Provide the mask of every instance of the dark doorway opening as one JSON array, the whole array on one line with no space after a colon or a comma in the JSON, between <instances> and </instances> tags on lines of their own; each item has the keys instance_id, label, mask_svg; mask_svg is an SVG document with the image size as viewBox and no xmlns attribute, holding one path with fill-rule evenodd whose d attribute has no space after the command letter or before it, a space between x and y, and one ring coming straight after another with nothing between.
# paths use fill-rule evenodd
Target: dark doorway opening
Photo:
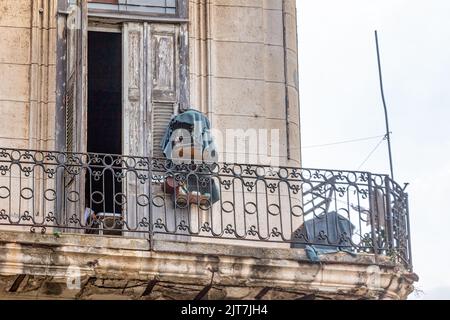
<instances>
[{"instance_id":1,"label":"dark doorway opening","mask_svg":"<svg viewBox=\"0 0 450 320\"><path fill-rule=\"evenodd\" d=\"M88 55L88 152L114 154L121 154L122 150L122 39L121 34L117 33L95 32L89 32Z\"/></svg>"},{"instance_id":2,"label":"dark doorway opening","mask_svg":"<svg viewBox=\"0 0 450 320\"><path fill-rule=\"evenodd\" d=\"M88 37L88 116L87 149L89 153L100 154L120 155L122 151L122 38L120 33L96 32L89 32ZM117 156L102 156L98 157L99 161L92 161L86 179L86 206L90 213L85 215L87 223L92 222L93 218L100 219L103 223L94 222L93 228L100 226L104 229L116 227L116 222L120 221L122 212L121 200L117 198L122 196L122 183L119 178L121 170L121 165ZM113 223L106 223L112 219Z\"/></svg>"}]
</instances>

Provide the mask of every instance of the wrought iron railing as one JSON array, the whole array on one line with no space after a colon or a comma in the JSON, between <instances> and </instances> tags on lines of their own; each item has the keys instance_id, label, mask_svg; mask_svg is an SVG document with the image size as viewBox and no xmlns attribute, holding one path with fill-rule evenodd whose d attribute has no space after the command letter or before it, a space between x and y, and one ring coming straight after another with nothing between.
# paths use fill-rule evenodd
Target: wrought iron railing
<instances>
[{"instance_id":1,"label":"wrought iron railing","mask_svg":"<svg viewBox=\"0 0 450 320\"><path fill-rule=\"evenodd\" d=\"M267 242L286 247L301 247L312 246L318 250L342 250L351 253L369 253L378 256L387 256L411 269L411 258L407 193L387 176L361 172L280 167L276 168L256 165L204 163L177 164L164 159L118 155L86 154L8 149L0 149L0 229L25 228L34 232L73 232L133 237L165 237L197 241L207 238L227 243L234 240Z\"/></svg>"}]
</instances>

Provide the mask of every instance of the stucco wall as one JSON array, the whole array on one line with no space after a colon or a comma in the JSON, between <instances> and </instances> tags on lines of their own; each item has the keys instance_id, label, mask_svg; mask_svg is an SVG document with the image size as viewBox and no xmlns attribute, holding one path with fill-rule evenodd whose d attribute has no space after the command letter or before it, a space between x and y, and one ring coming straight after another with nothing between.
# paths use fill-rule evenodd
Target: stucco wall
<instances>
[{"instance_id":1,"label":"stucco wall","mask_svg":"<svg viewBox=\"0 0 450 320\"><path fill-rule=\"evenodd\" d=\"M190 6L190 21L191 103L209 115L215 128L223 132L227 129L278 129L280 136L280 164L300 165L300 158L297 52L296 9L294 0L287 0L283 9L283 2L278 0L216 0L210 1L192 0ZM289 98L285 99L288 91Z\"/></svg>"},{"instance_id":2,"label":"stucco wall","mask_svg":"<svg viewBox=\"0 0 450 320\"><path fill-rule=\"evenodd\" d=\"M0 126L0 146L5 147L28 148L52 148L54 140L55 74L55 42L56 38L55 1L51 0L0 0L0 104L2 112Z\"/></svg>"},{"instance_id":3,"label":"stucco wall","mask_svg":"<svg viewBox=\"0 0 450 320\"><path fill-rule=\"evenodd\" d=\"M31 59L30 55L31 15L31 2L26 0L14 1L4 0L0 0L0 73L1 77L0 86L0 98L2 118L0 129L0 145L5 146L17 146L26 147L28 141L29 93L30 89L29 87L30 65Z\"/></svg>"}]
</instances>

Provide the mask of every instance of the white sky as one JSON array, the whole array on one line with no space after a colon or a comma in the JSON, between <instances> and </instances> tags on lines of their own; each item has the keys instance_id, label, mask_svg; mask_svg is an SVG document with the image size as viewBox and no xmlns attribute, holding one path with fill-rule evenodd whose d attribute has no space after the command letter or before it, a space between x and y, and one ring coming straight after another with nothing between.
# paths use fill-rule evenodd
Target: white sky
<instances>
[{"instance_id":1,"label":"white sky","mask_svg":"<svg viewBox=\"0 0 450 320\"><path fill-rule=\"evenodd\" d=\"M386 99L388 104L392 137L395 177L398 183L409 182L410 208L414 271L419 275L420 281L416 287L423 292L411 295L411 299L450 299L450 207L446 201L450 199L450 0L297 0L299 22L300 87L302 140L303 146L381 135L385 134L384 115L379 89L374 34L374 29L378 30L380 41ZM331 168L356 170L380 140L376 140L319 148L303 148L303 167ZM387 143L383 144L361 169L378 173L389 173Z\"/></svg>"}]
</instances>

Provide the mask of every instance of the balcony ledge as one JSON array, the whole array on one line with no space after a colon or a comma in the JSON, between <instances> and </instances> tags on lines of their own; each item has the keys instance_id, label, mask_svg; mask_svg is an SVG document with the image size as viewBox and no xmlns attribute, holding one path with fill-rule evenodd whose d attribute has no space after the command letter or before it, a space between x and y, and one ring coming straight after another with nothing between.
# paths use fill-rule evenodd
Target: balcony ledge
<instances>
[{"instance_id":1,"label":"balcony ledge","mask_svg":"<svg viewBox=\"0 0 450 320\"><path fill-rule=\"evenodd\" d=\"M361 254L354 256L344 253L339 253L322 256L320 265L309 262L303 249L266 248L228 245L202 242L185 242L162 240L154 240L152 245L148 240L78 234L46 235L20 232L0 231L0 299L196 299L405 299L413 290L413 283L417 280L417 276L384 257L378 257L378 262L373 255ZM79 272L79 286L70 287L77 283L73 276Z\"/></svg>"}]
</instances>

